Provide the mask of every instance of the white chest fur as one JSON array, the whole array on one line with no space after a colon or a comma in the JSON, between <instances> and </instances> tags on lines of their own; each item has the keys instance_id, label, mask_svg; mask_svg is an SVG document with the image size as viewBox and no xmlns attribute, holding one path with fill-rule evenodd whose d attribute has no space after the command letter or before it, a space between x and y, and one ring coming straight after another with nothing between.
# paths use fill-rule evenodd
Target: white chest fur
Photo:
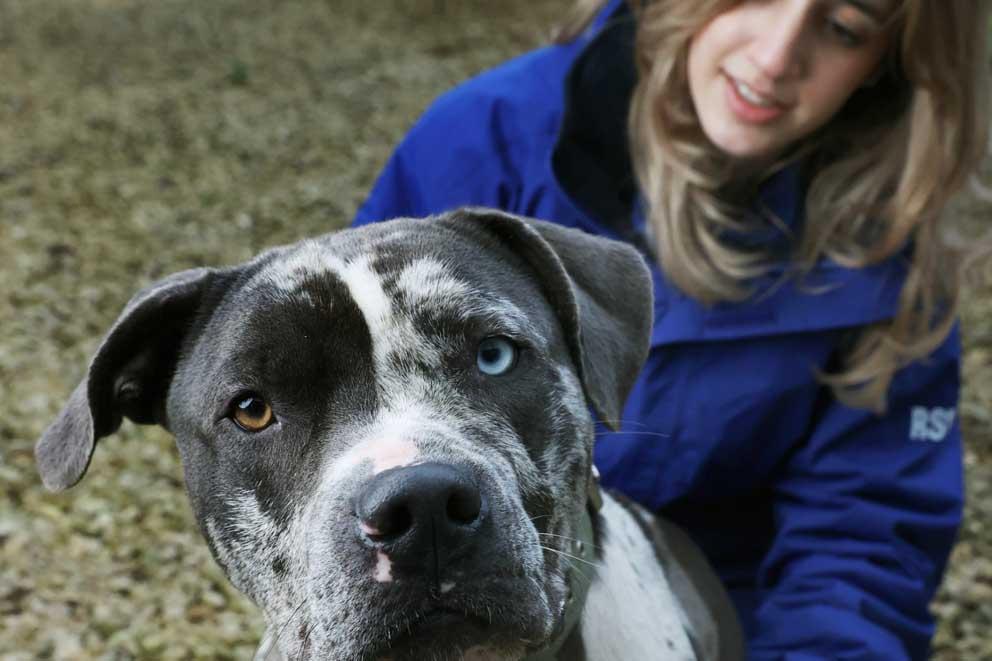
<instances>
[{"instance_id":1,"label":"white chest fur","mask_svg":"<svg viewBox=\"0 0 992 661\"><path fill-rule=\"evenodd\" d=\"M581 621L583 645L589 661L604 661L620 659L650 659L660 661L683 661L696 659L687 631L690 626L686 615L675 598L652 544L632 515L613 499L606 496L602 511L601 560L590 587Z\"/></svg>"}]
</instances>

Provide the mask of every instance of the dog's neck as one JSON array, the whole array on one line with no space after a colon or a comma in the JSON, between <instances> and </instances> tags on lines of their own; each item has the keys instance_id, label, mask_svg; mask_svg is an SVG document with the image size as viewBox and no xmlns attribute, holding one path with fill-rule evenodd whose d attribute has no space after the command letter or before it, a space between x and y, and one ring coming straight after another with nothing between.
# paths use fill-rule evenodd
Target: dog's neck
<instances>
[{"instance_id":1,"label":"dog's neck","mask_svg":"<svg viewBox=\"0 0 992 661\"><path fill-rule=\"evenodd\" d=\"M567 599L563 623L551 644L536 652L526 656L522 661L556 661L562 649L571 643L579 633L580 624L596 568L596 549L593 524L594 518L599 516L599 510L602 506L602 499L598 485L598 474L590 479L590 496L586 507L583 511L569 555L572 563L569 572L569 595ZM595 488L595 498L591 491Z\"/></svg>"},{"instance_id":2,"label":"dog's neck","mask_svg":"<svg viewBox=\"0 0 992 661\"><path fill-rule=\"evenodd\" d=\"M626 505L607 494L604 498L597 537L600 547L596 556L596 570L590 584L577 629L566 642L558 659L572 661L588 659L639 659L660 658L689 661L697 658L689 632L693 629L688 616L673 593L672 587L661 564L650 533L645 528L647 513L642 510L635 514L633 504Z\"/></svg>"}]
</instances>

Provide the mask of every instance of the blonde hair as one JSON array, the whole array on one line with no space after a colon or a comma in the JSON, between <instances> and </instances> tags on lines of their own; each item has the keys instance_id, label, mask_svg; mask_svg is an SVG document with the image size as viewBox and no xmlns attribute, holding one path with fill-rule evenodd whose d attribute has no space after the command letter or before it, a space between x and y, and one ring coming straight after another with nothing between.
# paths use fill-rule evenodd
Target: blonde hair
<instances>
[{"instance_id":1,"label":"blonde hair","mask_svg":"<svg viewBox=\"0 0 992 661\"><path fill-rule=\"evenodd\" d=\"M892 19L893 40L881 77L873 85L857 90L834 118L767 170L746 181L706 139L694 109L687 80L689 42L711 19L737 4L740 0L653 0L634 4L638 22L635 56L639 77L631 102L629 124L632 157L654 235L659 262L667 277L681 290L704 303L744 300L754 293L748 283L768 271L777 258L765 250L724 241L722 236L756 229L755 214L741 213L750 203L760 181L789 162L802 161L810 177L806 203L806 222L793 246L791 276L802 277L824 256L850 268L868 267L901 253L912 242L907 275L894 318L861 329L836 372L820 375L841 401L884 412L888 387L897 369L930 353L945 339L954 322L959 283L954 254L937 229L943 210L986 154L988 138L987 38L989 2L982 0L939 3L928 0L902 0ZM604 3L584 0L559 40L575 36Z\"/></svg>"}]
</instances>

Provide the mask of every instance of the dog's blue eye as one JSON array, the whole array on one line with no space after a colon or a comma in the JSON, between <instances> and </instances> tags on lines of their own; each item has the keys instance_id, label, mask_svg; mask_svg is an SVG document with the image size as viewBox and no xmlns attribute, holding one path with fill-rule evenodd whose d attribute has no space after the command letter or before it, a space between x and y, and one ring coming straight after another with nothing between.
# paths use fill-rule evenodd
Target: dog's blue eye
<instances>
[{"instance_id":1,"label":"dog's blue eye","mask_svg":"<svg viewBox=\"0 0 992 661\"><path fill-rule=\"evenodd\" d=\"M477 366L482 373L492 376L502 375L512 369L516 362L518 351L517 347L507 338L499 336L495 336L484 339L480 342L477 355Z\"/></svg>"}]
</instances>

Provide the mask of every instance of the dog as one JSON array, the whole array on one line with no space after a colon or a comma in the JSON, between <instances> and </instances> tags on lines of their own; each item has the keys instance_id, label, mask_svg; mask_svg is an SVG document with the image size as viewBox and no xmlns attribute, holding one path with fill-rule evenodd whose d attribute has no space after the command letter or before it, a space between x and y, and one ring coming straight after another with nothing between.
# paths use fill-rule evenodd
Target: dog
<instances>
[{"instance_id":1,"label":"dog","mask_svg":"<svg viewBox=\"0 0 992 661\"><path fill-rule=\"evenodd\" d=\"M260 607L268 625L255 659L591 660L743 659L741 631L728 597L701 554L680 530L618 496L600 492L591 457L595 429L590 409L613 428L648 350L652 314L651 277L638 252L620 243L551 224L484 209L463 209L425 219L397 219L272 249L241 266L187 270L167 277L134 295L99 346L84 378L35 447L43 484L56 492L77 484L88 468L97 440L117 431L123 420L165 426L176 438L193 512L210 549L230 581Z\"/></svg>"}]
</instances>

